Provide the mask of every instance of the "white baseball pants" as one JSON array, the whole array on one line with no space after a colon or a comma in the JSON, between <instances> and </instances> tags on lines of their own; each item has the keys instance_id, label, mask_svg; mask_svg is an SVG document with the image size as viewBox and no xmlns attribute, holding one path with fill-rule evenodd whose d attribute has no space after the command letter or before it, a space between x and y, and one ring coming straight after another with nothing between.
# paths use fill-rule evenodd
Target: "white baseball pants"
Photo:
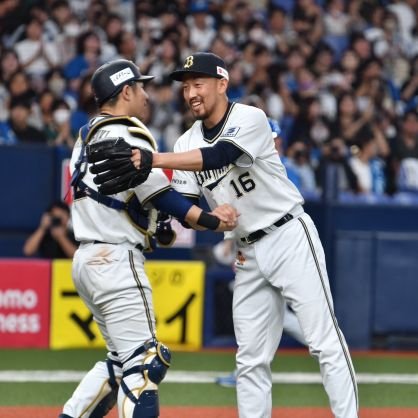
<instances>
[{"instance_id":1,"label":"white baseball pants","mask_svg":"<svg viewBox=\"0 0 418 418\"><path fill-rule=\"evenodd\" d=\"M237 398L240 418L270 418L272 410L271 392L272 386L270 365L276 352L283 330L283 319L286 300L290 305L297 317L312 356L318 359L324 386L329 398L331 408L336 418L358 418L358 398L355 374L346 342L335 317L326 268L324 252L315 226L309 215L303 213L300 217L293 219L253 244L239 244L233 300L233 313L235 333L238 345L237 360Z\"/></svg>"},{"instance_id":2,"label":"white baseball pants","mask_svg":"<svg viewBox=\"0 0 418 418\"><path fill-rule=\"evenodd\" d=\"M112 352L117 352L119 361L123 363L123 371L128 370L139 363L147 353L142 354L130 359L135 350L155 336L155 320L152 302L152 293L150 284L144 270L144 256L140 251L129 245L93 244L82 244L75 254L73 264L73 280L80 296L84 301L92 313L106 342L107 349ZM130 389L137 389L143 387L144 381L142 373L134 373L123 379ZM120 387L118 395L119 414L128 417L130 413L122 412L132 407Z\"/></svg>"}]
</instances>

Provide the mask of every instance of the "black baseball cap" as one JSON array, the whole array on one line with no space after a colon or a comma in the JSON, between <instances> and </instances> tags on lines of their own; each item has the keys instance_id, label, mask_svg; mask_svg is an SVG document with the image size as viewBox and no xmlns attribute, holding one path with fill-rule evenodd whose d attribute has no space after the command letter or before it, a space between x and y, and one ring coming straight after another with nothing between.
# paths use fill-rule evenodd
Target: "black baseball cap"
<instances>
[{"instance_id":1,"label":"black baseball cap","mask_svg":"<svg viewBox=\"0 0 418 418\"><path fill-rule=\"evenodd\" d=\"M152 80L153 76L142 75L137 65L131 61L124 59L116 59L100 66L94 73L91 80L92 89L96 100L99 106L101 105L112 97L116 96L122 89L124 85L134 81L140 81L144 82Z\"/></svg>"},{"instance_id":2,"label":"black baseball cap","mask_svg":"<svg viewBox=\"0 0 418 418\"><path fill-rule=\"evenodd\" d=\"M184 75L193 73L199 75L212 77L220 79L224 78L228 80L229 76L224 60L218 56L212 53L198 52L187 57L184 62L182 69L174 71L170 75L171 79L182 82Z\"/></svg>"}]
</instances>

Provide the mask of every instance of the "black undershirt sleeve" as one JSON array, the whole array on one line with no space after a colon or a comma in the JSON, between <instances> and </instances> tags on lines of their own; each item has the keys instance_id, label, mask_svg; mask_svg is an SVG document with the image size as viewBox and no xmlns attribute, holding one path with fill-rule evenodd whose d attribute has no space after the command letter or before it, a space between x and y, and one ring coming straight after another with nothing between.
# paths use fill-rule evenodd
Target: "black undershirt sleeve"
<instances>
[{"instance_id":1,"label":"black undershirt sleeve","mask_svg":"<svg viewBox=\"0 0 418 418\"><path fill-rule=\"evenodd\" d=\"M232 143L227 141L219 141L212 147L204 147L200 148L202 154L203 164L202 171L213 169L218 169L227 166L232 163L233 163L243 154L242 150Z\"/></svg>"}]
</instances>

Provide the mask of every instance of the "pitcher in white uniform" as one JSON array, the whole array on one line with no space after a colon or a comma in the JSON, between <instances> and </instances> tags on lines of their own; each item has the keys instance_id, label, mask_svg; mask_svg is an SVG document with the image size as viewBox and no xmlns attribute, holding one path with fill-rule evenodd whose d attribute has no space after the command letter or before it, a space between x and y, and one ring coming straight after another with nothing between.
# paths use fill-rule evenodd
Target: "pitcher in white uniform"
<instances>
[{"instance_id":1,"label":"pitcher in white uniform","mask_svg":"<svg viewBox=\"0 0 418 418\"><path fill-rule=\"evenodd\" d=\"M197 122L176 141L174 153L153 153L153 167L176 169L171 184L182 194L197 199L203 195L211 207L226 203L235 207L240 214L237 227L224 235L236 241L238 248L233 299L233 320L238 349L236 357L237 369L237 399L240 418L269 418L272 410L271 394L272 386L270 365L282 335L285 304L288 303L296 315L311 354L319 361L320 370L333 414L338 418L358 418L358 398L355 374L347 345L334 313L323 248L313 221L303 208L304 199L288 177L271 140L271 130L265 113L258 108L227 101L228 74L224 61L212 53L196 53L186 58L183 68L170 74L173 79L182 82L183 96ZM139 168L140 154L134 151L132 160Z\"/></svg>"}]
</instances>

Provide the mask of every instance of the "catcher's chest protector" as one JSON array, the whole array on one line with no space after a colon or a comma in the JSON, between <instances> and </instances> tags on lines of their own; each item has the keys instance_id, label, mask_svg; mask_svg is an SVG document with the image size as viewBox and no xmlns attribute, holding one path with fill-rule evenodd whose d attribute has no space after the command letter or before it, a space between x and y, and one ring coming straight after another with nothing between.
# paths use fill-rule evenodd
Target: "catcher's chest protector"
<instances>
[{"instance_id":1,"label":"catcher's chest protector","mask_svg":"<svg viewBox=\"0 0 418 418\"><path fill-rule=\"evenodd\" d=\"M106 116L101 120L92 125L91 121L80 129L79 135L82 145L79 157L75 165L75 169L71 181L71 185L73 188L74 198L90 197L99 203L116 210L124 210L134 227L135 227L148 238L145 250L151 250L152 243L151 242L152 236L155 232L158 212L154 209L144 209L134 193L125 201L121 201L112 197L103 195L86 185L82 180L86 172L88 165L85 153L86 146L98 130L109 124L122 124L131 127L142 127L133 119L128 116ZM150 138L145 135L140 135L140 138L146 140L155 148L155 142Z\"/></svg>"}]
</instances>

